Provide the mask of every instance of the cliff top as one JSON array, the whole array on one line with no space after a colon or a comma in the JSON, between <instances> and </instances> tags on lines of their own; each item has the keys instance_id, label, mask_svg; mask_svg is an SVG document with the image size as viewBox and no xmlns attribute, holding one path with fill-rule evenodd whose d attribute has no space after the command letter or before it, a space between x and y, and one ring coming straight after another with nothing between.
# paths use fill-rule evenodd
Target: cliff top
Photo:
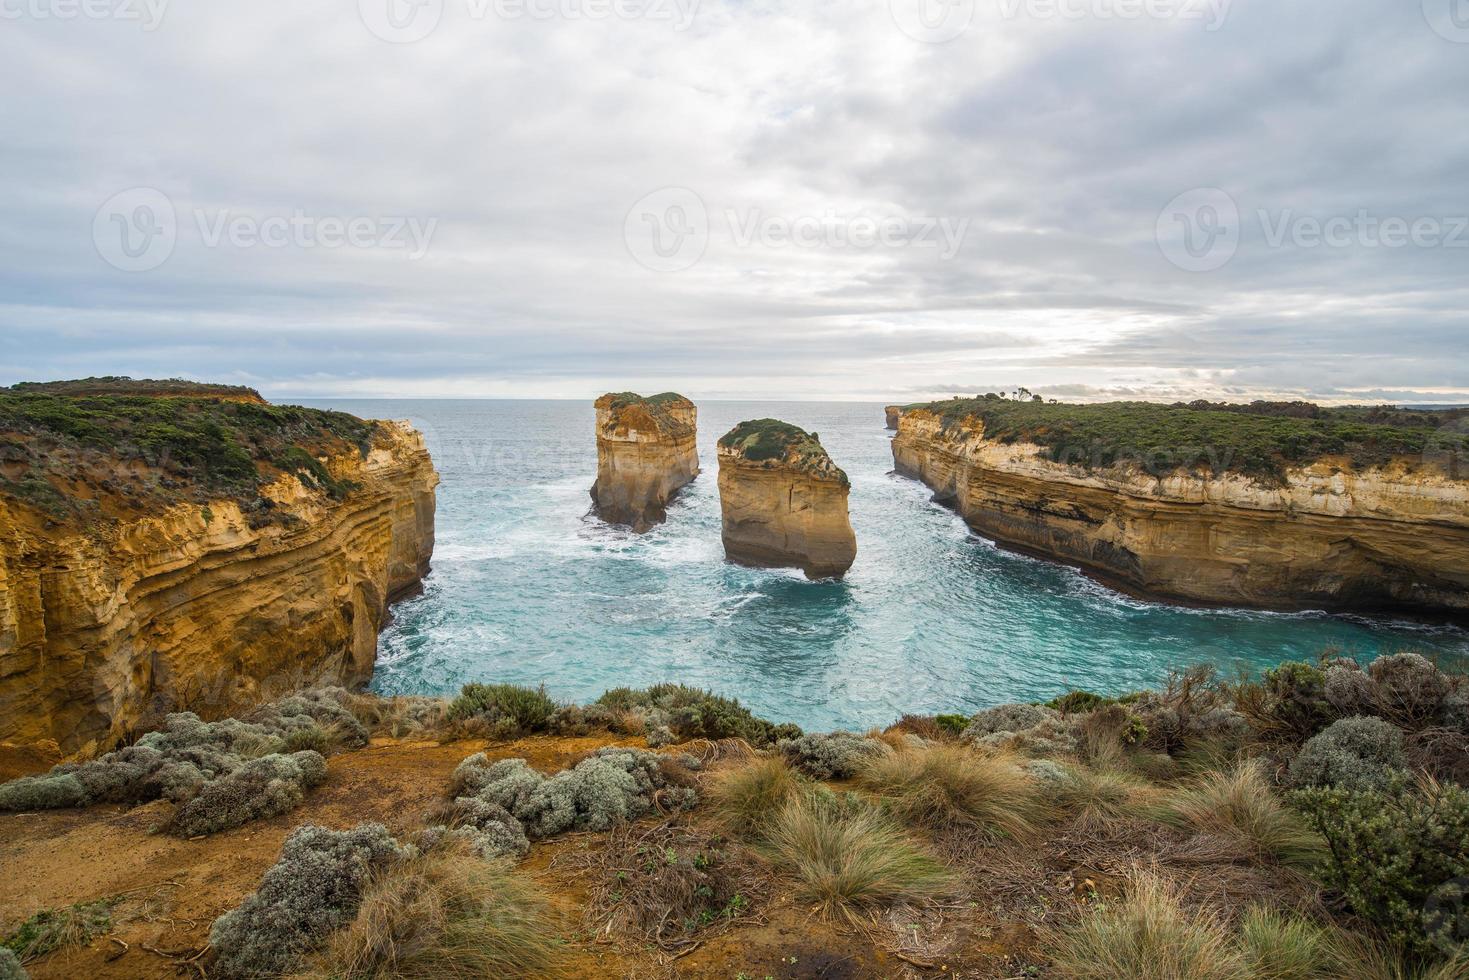
<instances>
[{"instance_id":1,"label":"cliff top","mask_svg":"<svg viewBox=\"0 0 1469 980\"><path fill-rule=\"evenodd\" d=\"M674 410L693 412L696 407L691 400L675 392L665 392L646 397L632 392L606 393L595 401L596 409L611 411L615 416L607 423L614 428L620 426L646 432L656 431L671 435L683 435L689 432L688 422L674 414Z\"/></svg>"},{"instance_id":2,"label":"cliff top","mask_svg":"<svg viewBox=\"0 0 1469 980\"><path fill-rule=\"evenodd\" d=\"M846 473L837 467L821 444L817 433L804 430L784 421L766 418L741 422L719 439L718 447L754 463L780 462L819 477L839 479L844 485L849 482Z\"/></svg>"},{"instance_id":3,"label":"cliff top","mask_svg":"<svg viewBox=\"0 0 1469 980\"><path fill-rule=\"evenodd\" d=\"M1408 458L1438 466L1454 478L1469 478L1456 463L1463 457L1469 435L1469 411L1408 410L1390 406L1325 407L1306 402L1180 403L1117 402L1094 404L1050 403L990 395L907 405L904 410L928 410L940 416L945 429L979 421L986 437L1005 443L1029 442L1044 446L1055 461L1090 467L1104 467L1132 461L1146 465L1153 472L1207 466L1216 472L1237 472L1274 483L1284 479L1286 469L1331 457L1344 457L1355 467L1366 468Z\"/></svg>"},{"instance_id":4,"label":"cliff top","mask_svg":"<svg viewBox=\"0 0 1469 980\"><path fill-rule=\"evenodd\" d=\"M131 378L120 376L107 376L72 380L45 382L20 382L8 389L0 388L0 392L8 391L18 393L81 396L104 396L129 395L153 397L182 397L215 398L264 404L265 400L255 389L245 386L203 383L177 379L156 380Z\"/></svg>"},{"instance_id":5,"label":"cliff top","mask_svg":"<svg viewBox=\"0 0 1469 980\"><path fill-rule=\"evenodd\" d=\"M268 523L270 506L257 491L285 471L340 500L354 487L335 479L316 457L355 451L366 454L379 430L378 424L335 411L190 395L75 395L50 393L44 386L30 385L0 390L0 493L60 519L93 519L145 513L179 501L235 498Z\"/></svg>"}]
</instances>

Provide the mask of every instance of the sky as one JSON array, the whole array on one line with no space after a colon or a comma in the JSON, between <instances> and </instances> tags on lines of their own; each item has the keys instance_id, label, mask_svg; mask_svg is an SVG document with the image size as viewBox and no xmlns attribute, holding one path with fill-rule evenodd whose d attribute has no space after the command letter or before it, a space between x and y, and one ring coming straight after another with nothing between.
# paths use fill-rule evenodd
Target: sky
<instances>
[{"instance_id":1,"label":"sky","mask_svg":"<svg viewBox=\"0 0 1469 980\"><path fill-rule=\"evenodd\" d=\"M269 397L592 397L606 390L678 390L692 396L909 400L1022 386L1061 400L1298 397L1329 401L1469 402L1469 0L250 0L0 0L0 383L98 375L177 377L253 385Z\"/></svg>"}]
</instances>

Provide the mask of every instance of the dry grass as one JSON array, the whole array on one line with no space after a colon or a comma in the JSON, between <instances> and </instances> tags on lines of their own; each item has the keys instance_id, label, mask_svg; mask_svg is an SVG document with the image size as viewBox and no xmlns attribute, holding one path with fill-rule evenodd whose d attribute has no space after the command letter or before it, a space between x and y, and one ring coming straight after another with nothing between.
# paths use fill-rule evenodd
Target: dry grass
<instances>
[{"instance_id":1,"label":"dry grass","mask_svg":"<svg viewBox=\"0 0 1469 980\"><path fill-rule=\"evenodd\" d=\"M589 933L632 939L639 948L650 943L668 952L683 949L758 913L768 890L768 874L754 866L736 844L680 822L667 822L650 827L626 826L613 831L605 847L569 854L566 862L592 872L592 893L585 915Z\"/></svg>"},{"instance_id":2,"label":"dry grass","mask_svg":"<svg viewBox=\"0 0 1469 980\"><path fill-rule=\"evenodd\" d=\"M1252 860L1306 868L1313 866L1324 854L1324 842L1306 824L1296 812L1286 807L1274 794L1261 766L1255 762L1246 762L1229 771L1205 774L1190 785L1174 791L1157 809L1157 817L1165 823L1222 839L1237 847Z\"/></svg>"},{"instance_id":3,"label":"dry grass","mask_svg":"<svg viewBox=\"0 0 1469 980\"><path fill-rule=\"evenodd\" d=\"M1174 886L1151 874L1141 873L1134 875L1125 898L1114 905L1084 917L1075 926L1049 936L1054 969L1063 977L1104 980L1243 980L1242 963L1216 917L1205 910L1186 911Z\"/></svg>"},{"instance_id":4,"label":"dry grass","mask_svg":"<svg viewBox=\"0 0 1469 980\"><path fill-rule=\"evenodd\" d=\"M1257 906L1246 913L1239 926L1237 942L1245 975L1256 980L1316 980L1324 975L1326 966L1336 960L1332 931L1302 918L1284 915L1272 910Z\"/></svg>"},{"instance_id":5,"label":"dry grass","mask_svg":"<svg viewBox=\"0 0 1469 980\"><path fill-rule=\"evenodd\" d=\"M372 881L364 892L356 921L335 935L304 980L385 980L389 978L417 978L542 977L554 972L562 950L544 901L532 885L504 865L480 861L461 848L447 848L391 866Z\"/></svg>"},{"instance_id":6,"label":"dry grass","mask_svg":"<svg viewBox=\"0 0 1469 980\"><path fill-rule=\"evenodd\" d=\"M904 822L935 831L960 830L986 839L1011 838L1031 835L1037 824L1054 815L1039 795L1034 781L1008 756L980 754L961 746L948 744L906 749L892 754L875 757L865 763L857 778L863 787L881 796Z\"/></svg>"},{"instance_id":7,"label":"dry grass","mask_svg":"<svg viewBox=\"0 0 1469 980\"><path fill-rule=\"evenodd\" d=\"M720 825L730 833L758 837L785 804L802 789L806 781L786 764L783 759L777 756L757 760L744 765L715 774L706 791Z\"/></svg>"},{"instance_id":8,"label":"dry grass","mask_svg":"<svg viewBox=\"0 0 1469 980\"><path fill-rule=\"evenodd\" d=\"M851 796L840 796L818 789L795 794L779 809L759 847L760 853L794 878L797 896L826 914L845 913L901 901L918 902L949 892L955 881L947 868L873 805Z\"/></svg>"},{"instance_id":9,"label":"dry grass","mask_svg":"<svg viewBox=\"0 0 1469 980\"><path fill-rule=\"evenodd\" d=\"M1079 767L1071 770L1074 780L1058 787L1053 794L1053 801L1073 818L1076 830L1095 831L1145 814L1158 800L1161 792L1138 777L1119 771L1096 771Z\"/></svg>"}]
</instances>

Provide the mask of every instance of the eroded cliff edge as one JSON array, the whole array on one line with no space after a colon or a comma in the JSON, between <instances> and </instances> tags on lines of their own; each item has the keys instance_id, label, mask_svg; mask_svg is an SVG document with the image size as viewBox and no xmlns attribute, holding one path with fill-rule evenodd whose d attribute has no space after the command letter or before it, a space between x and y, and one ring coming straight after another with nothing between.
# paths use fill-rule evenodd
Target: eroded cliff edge
<instances>
[{"instance_id":1,"label":"eroded cliff edge","mask_svg":"<svg viewBox=\"0 0 1469 980\"><path fill-rule=\"evenodd\" d=\"M595 401L598 474L590 492L597 515L608 523L626 525L641 533L666 520L666 507L678 491L700 473L696 445L697 409L689 399L671 392L645 397L632 393L608 393Z\"/></svg>"},{"instance_id":2,"label":"eroded cliff edge","mask_svg":"<svg viewBox=\"0 0 1469 980\"><path fill-rule=\"evenodd\" d=\"M420 434L401 422L366 422L341 414L212 398L64 398L18 393L0 401L0 711L0 742L25 744L51 740L69 757L108 748L160 711L189 709L212 717L310 682L357 684L369 678L390 600L418 586L433 551L436 473Z\"/></svg>"},{"instance_id":3,"label":"eroded cliff edge","mask_svg":"<svg viewBox=\"0 0 1469 980\"><path fill-rule=\"evenodd\" d=\"M856 542L848 514L849 480L821 446L817 435L777 420L765 419L742 422L718 441L723 544L729 560L759 567L800 567L810 579L842 576L850 568L856 557Z\"/></svg>"},{"instance_id":4,"label":"eroded cliff edge","mask_svg":"<svg viewBox=\"0 0 1469 980\"><path fill-rule=\"evenodd\" d=\"M1031 420L971 413L965 404L939 403L904 407L892 445L896 471L922 481L981 534L1020 550L1074 564L1121 588L1147 595L1195 602L1289 609L1395 610L1460 619L1469 618L1469 484L1458 473L1461 437L1451 432L1375 433L1372 422L1316 437L1304 426L1225 418L1217 441L1181 443L1174 455L1119 452L1071 417L1045 422L1047 409L1026 407ZM1255 429L1317 439L1318 452L1298 441L1283 441L1284 455L1255 454ZM1156 418L1151 407L1138 417Z\"/></svg>"}]
</instances>

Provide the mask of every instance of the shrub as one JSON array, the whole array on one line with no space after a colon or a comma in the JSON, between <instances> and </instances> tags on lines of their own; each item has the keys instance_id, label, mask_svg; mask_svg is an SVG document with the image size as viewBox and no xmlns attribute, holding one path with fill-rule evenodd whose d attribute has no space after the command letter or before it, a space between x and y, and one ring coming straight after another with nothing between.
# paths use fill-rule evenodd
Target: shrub
<instances>
[{"instance_id":1,"label":"shrub","mask_svg":"<svg viewBox=\"0 0 1469 980\"><path fill-rule=\"evenodd\" d=\"M1413 954L1428 958L1469 938L1469 912L1457 887L1469 876L1469 791L1427 780L1415 785L1405 773L1396 773L1380 788L1335 787L1300 790L1292 797L1326 841L1329 851L1321 873L1327 885L1342 894L1354 911L1375 924L1393 942Z\"/></svg>"},{"instance_id":2,"label":"shrub","mask_svg":"<svg viewBox=\"0 0 1469 980\"><path fill-rule=\"evenodd\" d=\"M1245 685L1236 693L1237 701L1256 726L1258 734L1296 744L1314 735L1337 718L1338 714L1325 694L1326 672L1316 665L1288 660L1265 672L1257 690Z\"/></svg>"},{"instance_id":3,"label":"shrub","mask_svg":"<svg viewBox=\"0 0 1469 980\"><path fill-rule=\"evenodd\" d=\"M464 686L459 696L450 705L447 716L451 720L462 720L481 715L492 724L501 723L507 736L546 731L557 707L547 695L543 687L535 689L513 684L484 684L472 683Z\"/></svg>"},{"instance_id":4,"label":"shrub","mask_svg":"<svg viewBox=\"0 0 1469 980\"><path fill-rule=\"evenodd\" d=\"M1289 770L1291 782L1298 787L1323 786L1343 786L1353 788L1366 788L1385 785L1391 774L1406 767L1407 759L1402 731L1380 718L1354 717L1336 721L1325 730L1310 739L1292 762Z\"/></svg>"},{"instance_id":5,"label":"shrub","mask_svg":"<svg viewBox=\"0 0 1469 980\"><path fill-rule=\"evenodd\" d=\"M29 980L29 976L14 953L7 947L0 946L0 980Z\"/></svg>"},{"instance_id":6,"label":"shrub","mask_svg":"<svg viewBox=\"0 0 1469 980\"><path fill-rule=\"evenodd\" d=\"M213 973L230 978L260 978L278 975L294 966L301 955L317 947L328 934L356 918L363 890L372 873L408 856L381 824L364 823L349 831L340 832L309 825L298 828L286 839L278 862L264 874L260 887L238 907L214 921L208 939L218 955Z\"/></svg>"},{"instance_id":7,"label":"shrub","mask_svg":"<svg viewBox=\"0 0 1469 980\"><path fill-rule=\"evenodd\" d=\"M60 909L44 909L31 916L0 942L0 953L13 955L18 970L19 964L39 958L65 946L89 944L94 937L108 933L112 927L111 911L117 900L104 899L85 903L79 903ZM3 965L0 965L0 978L5 976Z\"/></svg>"},{"instance_id":8,"label":"shrub","mask_svg":"<svg viewBox=\"0 0 1469 980\"><path fill-rule=\"evenodd\" d=\"M595 708L640 718L644 729L666 726L679 740L741 738L755 747L771 747L778 739L798 737L802 731L795 725L777 725L755 716L735 699L726 698L698 688L665 683L642 690L619 688L606 691L590 709Z\"/></svg>"},{"instance_id":9,"label":"shrub","mask_svg":"<svg viewBox=\"0 0 1469 980\"><path fill-rule=\"evenodd\" d=\"M1059 712L1051 708L1030 704L1006 704L987 709L976 714L962 733L963 739L973 742L985 736L1003 732L1015 733L1029 729L1058 716Z\"/></svg>"},{"instance_id":10,"label":"shrub","mask_svg":"<svg viewBox=\"0 0 1469 980\"><path fill-rule=\"evenodd\" d=\"M87 790L74 775L68 774L31 777L23 777L0 785L0 810L17 811L39 810L81 806L88 802Z\"/></svg>"},{"instance_id":11,"label":"shrub","mask_svg":"<svg viewBox=\"0 0 1469 980\"><path fill-rule=\"evenodd\" d=\"M298 731L310 732L312 728L320 729L326 735L328 745L339 743L355 748L367 745L369 741L368 731L351 708L360 698L339 687L328 687L307 690L259 707L245 719L289 740ZM319 736L308 734L297 738L315 739ZM303 744L302 748L320 749L311 744Z\"/></svg>"},{"instance_id":12,"label":"shrub","mask_svg":"<svg viewBox=\"0 0 1469 980\"><path fill-rule=\"evenodd\" d=\"M721 824L731 833L759 834L788 800L802 789L802 780L781 757L754 760L745 765L719 773L712 781L709 794Z\"/></svg>"},{"instance_id":13,"label":"shrub","mask_svg":"<svg viewBox=\"0 0 1469 980\"><path fill-rule=\"evenodd\" d=\"M894 813L905 822L932 830L964 830L966 834L988 839L1024 836L1047 814L1033 780L1009 758L983 755L956 745L939 745L871 758L862 768L858 777L865 788L881 795Z\"/></svg>"},{"instance_id":14,"label":"shrub","mask_svg":"<svg viewBox=\"0 0 1469 980\"><path fill-rule=\"evenodd\" d=\"M251 760L232 772L205 784L198 794L179 807L172 818L172 829L181 836L190 837L214 833L239 826L253 819L279 815L292 809L302 801L306 790L320 784L326 777L326 762L317 752L308 750L289 755L275 754Z\"/></svg>"},{"instance_id":15,"label":"shrub","mask_svg":"<svg viewBox=\"0 0 1469 980\"><path fill-rule=\"evenodd\" d=\"M935 723L950 735L956 737L960 735L968 725L969 717L959 714L940 714L933 717Z\"/></svg>"},{"instance_id":16,"label":"shrub","mask_svg":"<svg viewBox=\"0 0 1469 980\"><path fill-rule=\"evenodd\" d=\"M428 819L429 829L420 845L423 851L452 840L462 840L482 859L508 858L519 859L527 853L530 845L523 826L517 818L502 806L478 797L460 797L438 808Z\"/></svg>"},{"instance_id":17,"label":"shrub","mask_svg":"<svg viewBox=\"0 0 1469 980\"><path fill-rule=\"evenodd\" d=\"M1310 867L1323 855L1323 842L1303 821L1298 813L1282 804L1272 791L1269 780L1259 762L1249 761L1230 771L1208 773L1189 786L1175 791L1159 806L1158 817L1166 823L1225 840L1254 860Z\"/></svg>"},{"instance_id":18,"label":"shrub","mask_svg":"<svg viewBox=\"0 0 1469 980\"><path fill-rule=\"evenodd\" d=\"M1045 703L1045 707L1058 711L1064 714L1083 714L1103 706L1117 703L1115 699L1102 696L1086 690L1072 690Z\"/></svg>"},{"instance_id":19,"label":"shrub","mask_svg":"<svg viewBox=\"0 0 1469 980\"><path fill-rule=\"evenodd\" d=\"M320 727L314 725L295 729L287 733L283 741L283 750L288 753L310 750L323 755L332 747L333 741L328 731Z\"/></svg>"},{"instance_id":20,"label":"shrub","mask_svg":"<svg viewBox=\"0 0 1469 980\"><path fill-rule=\"evenodd\" d=\"M1432 723L1440 717L1444 702L1451 689L1450 681L1434 664L1414 652L1378 657L1369 665L1368 671L1373 683L1373 691L1378 713L1402 725L1416 728Z\"/></svg>"},{"instance_id":21,"label":"shrub","mask_svg":"<svg viewBox=\"0 0 1469 980\"><path fill-rule=\"evenodd\" d=\"M1061 977L1103 980L1245 980L1240 961L1217 917L1206 910L1186 911L1175 888L1155 876L1139 872L1131 881L1124 899L1083 917L1075 926L1051 935L1050 951L1054 967Z\"/></svg>"},{"instance_id":22,"label":"shrub","mask_svg":"<svg viewBox=\"0 0 1469 980\"><path fill-rule=\"evenodd\" d=\"M863 763L868 759L889 752L890 748L879 740L844 731L805 734L793 739L781 739L776 748L791 765L815 779L847 779L855 776Z\"/></svg>"},{"instance_id":23,"label":"shrub","mask_svg":"<svg viewBox=\"0 0 1469 980\"><path fill-rule=\"evenodd\" d=\"M691 807L697 798L692 788L676 784L664 759L653 753L631 748L604 748L567 770L548 778L535 771L522 759L505 759L488 766L483 753L469 757L457 768L454 779L455 793L474 796L504 808L523 824L530 839L540 839L571 830L603 830L646 814L657 806L672 810Z\"/></svg>"},{"instance_id":24,"label":"shrub","mask_svg":"<svg viewBox=\"0 0 1469 980\"><path fill-rule=\"evenodd\" d=\"M544 899L534 885L500 865L477 860L465 851L448 848L376 868L363 889L355 919L331 937L324 952L308 976L322 980L387 980L391 978L434 980L443 977L538 977L552 974L562 951Z\"/></svg>"},{"instance_id":25,"label":"shrub","mask_svg":"<svg viewBox=\"0 0 1469 980\"><path fill-rule=\"evenodd\" d=\"M954 883L949 871L875 807L851 796L837 796L825 790L812 790L792 796L773 817L766 840L759 845L760 853L794 877L798 896L819 906L827 914L901 901L917 901L945 893Z\"/></svg>"}]
</instances>

